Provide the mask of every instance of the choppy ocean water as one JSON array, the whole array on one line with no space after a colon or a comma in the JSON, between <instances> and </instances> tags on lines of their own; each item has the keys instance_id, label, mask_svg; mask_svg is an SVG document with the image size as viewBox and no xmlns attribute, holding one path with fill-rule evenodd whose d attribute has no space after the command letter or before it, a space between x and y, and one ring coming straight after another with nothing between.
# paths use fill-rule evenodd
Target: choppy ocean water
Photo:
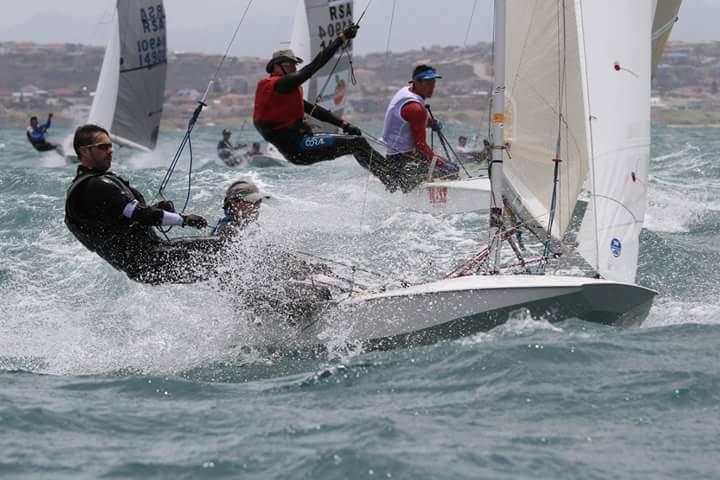
<instances>
[{"instance_id":1,"label":"choppy ocean water","mask_svg":"<svg viewBox=\"0 0 720 480\"><path fill-rule=\"evenodd\" d=\"M654 130L648 211L638 282L660 292L645 324L633 329L614 329L572 320L558 325L520 316L491 332L456 341L392 352L342 353L311 359L280 357L244 348L255 332L237 319L237 307L223 292L206 285L152 287L133 283L78 244L63 226L64 191L75 169L53 154L36 154L27 144L22 130L0 130L0 474L4 478L513 478L719 478L720 386L717 347L720 343L719 282L720 141L717 129L658 129ZM369 186L363 171L347 159L309 167L269 168L238 172L213 161L217 132L208 128L194 134L194 171L189 210L213 219L220 217L223 191L238 175L251 175L275 196L262 207L261 226L265 241L364 267L385 279L419 281L437 277L483 245L486 218L477 214L439 216L399 210ZM116 151L114 168L152 198L182 133L165 132L153 157ZM169 187L169 197L182 204L186 184L181 164ZM243 263L238 275L260 282L263 270Z\"/></svg>"}]
</instances>

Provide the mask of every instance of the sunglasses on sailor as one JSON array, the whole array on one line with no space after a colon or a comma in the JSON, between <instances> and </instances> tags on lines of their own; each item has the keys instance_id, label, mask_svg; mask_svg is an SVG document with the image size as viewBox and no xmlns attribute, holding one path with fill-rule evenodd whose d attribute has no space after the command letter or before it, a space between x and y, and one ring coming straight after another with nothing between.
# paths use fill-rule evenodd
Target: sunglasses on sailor
<instances>
[{"instance_id":1,"label":"sunglasses on sailor","mask_svg":"<svg viewBox=\"0 0 720 480\"><path fill-rule=\"evenodd\" d=\"M238 198L236 198L232 200L233 203L239 206L246 207L259 207L262 201L263 200L258 200L255 202L249 202L245 200Z\"/></svg>"},{"instance_id":2,"label":"sunglasses on sailor","mask_svg":"<svg viewBox=\"0 0 720 480\"><path fill-rule=\"evenodd\" d=\"M95 143L97 144L92 144L84 146L88 149L91 149L96 148L103 151L109 151L112 147L112 143Z\"/></svg>"}]
</instances>

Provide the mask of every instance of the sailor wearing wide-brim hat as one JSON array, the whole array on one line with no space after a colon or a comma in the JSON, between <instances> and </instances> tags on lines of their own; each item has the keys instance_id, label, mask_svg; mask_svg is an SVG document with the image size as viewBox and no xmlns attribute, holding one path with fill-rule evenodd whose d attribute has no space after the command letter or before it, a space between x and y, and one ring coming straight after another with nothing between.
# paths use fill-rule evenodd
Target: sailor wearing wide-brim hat
<instances>
[{"instance_id":1,"label":"sailor wearing wide-brim hat","mask_svg":"<svg viewBox=\"0 0 720 480\"><path fill-rule=\"evenodd\" d=\"M295 55L292 49L281 49L274 51L271 58L266 65L266 73L271 74L273 70L273 66L277 64L287 63L298 64L303 63L303 60Z\"/></svg>"}]
</instances>

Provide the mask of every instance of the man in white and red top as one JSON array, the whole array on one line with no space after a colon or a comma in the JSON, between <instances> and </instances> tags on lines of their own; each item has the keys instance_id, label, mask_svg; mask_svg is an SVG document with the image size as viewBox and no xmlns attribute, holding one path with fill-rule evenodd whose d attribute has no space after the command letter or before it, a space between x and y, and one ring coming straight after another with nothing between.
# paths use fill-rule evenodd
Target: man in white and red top
<instances>
[{"instance_id":1,"label":"man in white and red top","mask_svg":"<svg viewBox=\"0 0 720 480\"><path fill-rule=\"evenodd\" d=\"M426 65L419 65L414 68L410 85L402 88L394 95L386 111L384 122L383 138L387 148L387 165L395 174L398 186L405 192L410 191L427 178L433 161L435 161L435 166L432 177L457 177L458 167L451 162L438 156L427 143L426 128L430 127L439 132L442 127L441 123L429 115L425 101L433 95L436 79L441 78L433 67Z\"/></svg>"}]
</instances>

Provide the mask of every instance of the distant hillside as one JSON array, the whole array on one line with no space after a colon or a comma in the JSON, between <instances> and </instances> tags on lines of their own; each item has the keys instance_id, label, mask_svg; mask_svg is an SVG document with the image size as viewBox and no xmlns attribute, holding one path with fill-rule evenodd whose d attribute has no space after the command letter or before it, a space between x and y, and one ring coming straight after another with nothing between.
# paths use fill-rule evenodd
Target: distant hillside
<instances>
[{"instance_id":1,"label":"distant hillside","mask_svg":"<svg viewBox=\"0 0 720 480\"><path fill-rule=\"evenodd\" d=\"M351 106L346 113L349 119L381 119L388 101L396 89L406 84L415 65L424 63L436 66L444 78L438 82L432 102L434 110L446 118L479 125L487 120L488 95L492 87L490 43L482 43L466 47L436 47L393 54L356 55L353 60L357 82L348 98ZM26 123L28 112L56 111L58 124L71 119L61 111L70 106L88 106L91 100L89 93L95 89L105 49L75 44L0 43L0 126L21 126ZM720 43L686 44L675 42L669 46L655 78L653 93L663 100L654 103L657 120L668 123L715 123L715 117L704 116L696 112L720 112L720 90L717 79L720 74ZM223 63L208 100L213 106L203 117L206 122L241 122L252 116L254 88L258 80L266 75L264 69L267 59L254 57L230 57ZM217 68L222 56L196 53L174 52L168 55L168 72L163 120L177 126L183 125ZM46 91L46 97L63 97L55 102L22 103L14 94L22 89L32 92L33 88Z\"/></svg>"},{"instance_id":2,"label":"distant hillside","mask_svg":"<svg viewBox=\"0 0 720 480\"><path fill-rule=\"evenodd\" d=\"M23 86L32 85L44 90L53 90L62 88L79 89L83 87L94 90L102 63L104 48L74 44L6 43L0 43L0 92L19 91ZM375 82L394 87L401 85L408 79L414 63L421 61L442 65L446 80L455 83L476 80L473 65L487 61L489 47L486 43L463 49L457 47L437 48L407 52L402 54L354 56L355 69L374 72L367 80L370 84L361 86L369 90L381 87ZM167 81L167 93L173 93L179 89L188 88L204 91L222 56L191 53L173 53L169 58L169 69ZM225 91L253 88L257 80L265 75L264 67L267 60L255 57L230 57L225 62L219 74L218 88Z\"/></svg>"}]
</instances>

